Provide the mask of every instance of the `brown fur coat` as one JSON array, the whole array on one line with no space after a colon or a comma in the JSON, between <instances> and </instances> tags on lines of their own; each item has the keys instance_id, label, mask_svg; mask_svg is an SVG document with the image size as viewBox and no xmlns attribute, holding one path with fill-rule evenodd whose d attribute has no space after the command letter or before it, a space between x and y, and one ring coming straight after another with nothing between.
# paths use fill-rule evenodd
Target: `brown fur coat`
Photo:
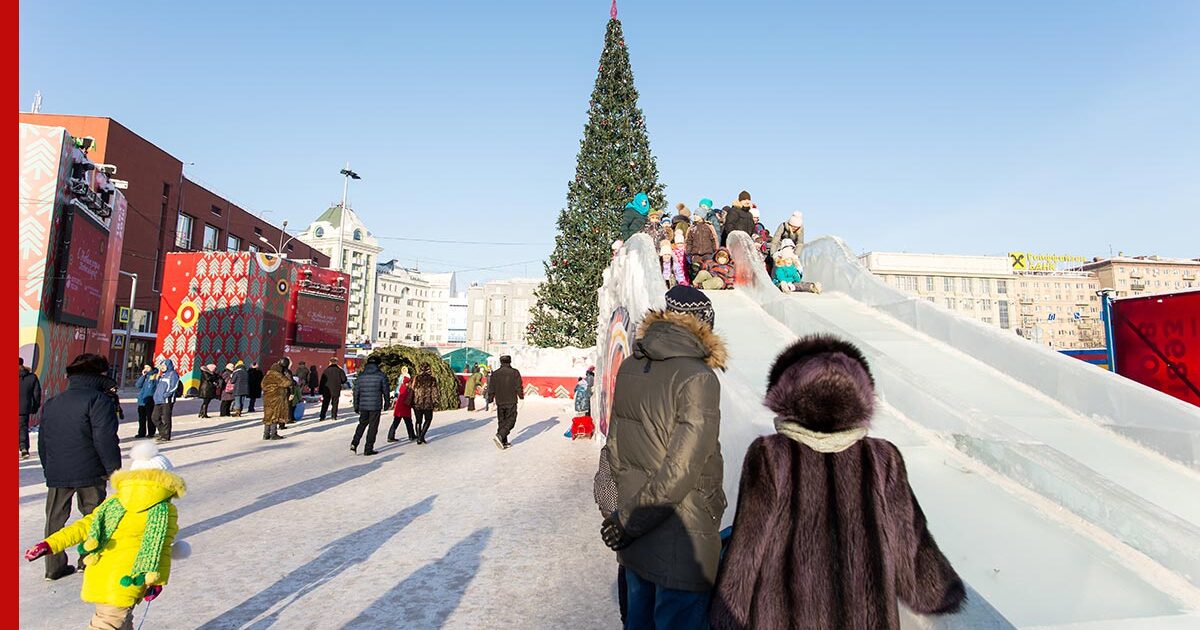
<instances>
[{"instance_id":1,"label":"brown fur coat","mask_svg":"<svg viewBox=\"0 0 1200 630\"><path fill-rule=\"evenodd\" d=\"M824 336L804 338L783 353L771 371L766 405L778 414L779 434L758 438L749 448L744 461L733 533L714 591L710 621L713 628L862 628L899 628L897 599L918 613L932 614L956 611L965 597L963 584L933 540L920 507L908 483L903 459L896 447L886 440L860 437L873 412L873 382L859 349L847 343Z\"/></svg>"}]
</instances>

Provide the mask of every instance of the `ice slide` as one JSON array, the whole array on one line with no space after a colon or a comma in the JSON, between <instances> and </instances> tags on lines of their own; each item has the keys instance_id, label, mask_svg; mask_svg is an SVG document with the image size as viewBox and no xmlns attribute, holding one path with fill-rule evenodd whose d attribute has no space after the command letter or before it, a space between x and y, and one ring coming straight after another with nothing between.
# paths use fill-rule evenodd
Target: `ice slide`
<instances>
[{"instance_id":1,"label":"ice slide","mask_svg":"<svg viewBox=\"0 0 1200 630\"><path fill-rule=\"evenodd\" d=\"M802 252L806 278L824 283L826 294L782 296L761 273L749 273L750 242L736 237L732 248L740 269L737 290L710 293L717 315L717 328L729 344L731 364L722 377L722 440L730 505L725 524L732 520L743 452L754 437L773 431L771 414L761 406L767 371L776 353L799 335L819 331L836 333L859 345L872 363L881 402L872 433L896 442L905 456L911 479L937 540L971 588L970 606L958 615L946 618L906 617L905 627L1200 628L1200 414L1191 406L1095 368L894 291L862 269L840 240L828 238L809 243ZM634 237L609 269L601 292L600 387L603 410L612 366L628 353L636 323L647 309L663 305L656 253L647 238Z\"/></svg>"}]
</instances>

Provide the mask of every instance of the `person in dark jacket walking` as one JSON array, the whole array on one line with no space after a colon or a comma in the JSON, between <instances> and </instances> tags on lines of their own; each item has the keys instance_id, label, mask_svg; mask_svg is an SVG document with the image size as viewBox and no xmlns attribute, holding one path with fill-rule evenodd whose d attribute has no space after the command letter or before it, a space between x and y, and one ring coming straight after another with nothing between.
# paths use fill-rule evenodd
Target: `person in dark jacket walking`
<instances>
[{"instance_id":1,"label":"person in dark jacket walking","mask_svg":"<svg viewBox=\"0 0 1200 630\"><path fill-rule=\"evenodd\" d=\"M725 366L726 346L712 328L715 317L710 300L699 290L678 285L666 293L666 311L651 311L640 325L633 355L622 362L617 372L607 450L609 467L617 488L616 508L604 521L600 531L605 544L616 551L618 562L627 569L627 628L706 629L709 594L716 578L720 549L719 525L726 506L722 483L723 463L719 441L720 409L720 384L714 370Z\"/></svg>"},{"instance_id":2,"label":"person in dark jacket walking","mask_svg":"<svg viewBox=\"0 0 1200 630\"><path fill-rule=\"evenodd\" d=\"M239 360L236 365L232 373L232 380L234 389L233 393L234 397L233 416L240 417L247 406L249 391L249 384L248 375L243 361Z\"/></svg>"},{"instance_id":3,"label":"person in dark jacket walking","mask_svg":"<svg viewBox=\"0 0 1200 630\"><path fill-rule=\"evenodd\" d=\"M799 340L780 354L770 370L765 405L776 413L776 434L757 438L746 453L732 535L713 596L710 620L713 628L900 628L897 600L921 615L956 612L965 598L964 585L934 541L907 478L903 457L889 441L866 436L874 408L874 382L865 359L858 347L829 335L812 335Z\"/></svg>"},{"instance_id":4,"label":"person in dark jacket walking","mask_svg":"<svg viewBox=\"0 0 1200 630\"><path fill-rule=\"evenodd\" d=\"M511 448L507 438L517 421L518 401L524 399L523 382L520 372L513 368L511 364L511 356L505 355L500 357L501 367L491 374L489 379L488 402L495 401L497 406L498 432L492 439L500 450Z\"/></svg>"},{"instance_id":5,"label":"person in dark jacket walking","mask_svg":"<svg viewBox=\"0 0 1200 630\"><path fill-rule=\"evenodd\" d=\"M156 428L152 418L154 406L154 394L157 388L158 371L149 365L145 365L135 384L139 391L138 396L138 416L139 428L135 438L155 438Z\"/></svg>"},{"instance_id":6,"label":"person in dark jacket walking","mask_svg":"<svg viewBox=\"0 0 1200 630\"><path fill-rule=\"evenodd\" d=\"M173 409L180 380L178 373L175 371L173 361L165 358L159 360L158 367L159 375L157 379L154 399L155 406L152 412L152 418L156 427L158 435L155 441L162 442L171 441L171 432L173 420Z\"/></svg>"},{"instance_id":7,"label":"person in dark jacket walking","mask_svg":"<svg viewBox=\"0 0 1200 630\"><path fill-rule=\"evenodd\" d=\"M310 395L317 395L319 392L318 385L319 387L319 371L316 365L313 365L309 371L307 382L302 385L307 388L307 390Z\"/></svg>"},{"instance_id":8,"label":"person in dark jacket walking","mask_svg":"<svg viewBox=\"0 0 1200 630\"><path fill-rule=\"evenodd\" d=\"M338 414L338 406L342 388L348 381L346 374L340 366L337 358L331 358L328 365L322 373L319 383L322 399L319 420L325 420L327 411L332 407L330 419L336 419Z\"/></svg>"},{"instance_id":9,"label":"person in dark jacket walking","mask_svg":"<svg viewBox=\"0 0 1200 630\"><path fill-rule=\"evenodd\" d=\"M41 406L42 388L38 377L28 368L24 364L23 358L19 357L19 453L21 459L27 459L29 455L29 418L38 412Z\"/></svg>"},{"instance_id":10,"label":"person in dark jacket walking","mask_svg":"<svg viewBox=\"0 0 1200 630\"><path fill-rule=\"evenodd\" d=\"M248 391L249 401L247 413L255 413L254 405L256 401L262 397L262 385L264 374L260 368L258 362L253 362L247 371Z\"/></svg>"},{"instance_id":11,"label":"person in dark jacket walking","mask_svg":"<svg viewBox=\"0 0 1200 630\"><path fill-rule=\"evenodd\" d=\"M81 514L90 514L106 497L106 483L109 476L122 466L118 434L117 404L109 393L117 383L106 375L109 368L107 359L97 354L81 354L66 367L68 381L67 390L45 401L38 438L39 452L47 487L46 511L47 517L45 532L47 537L62 528L70 516L72 500L76 501ZM75 567L69 566L66 553L46 556L46 579L55 580L75 572Z\"/></svg>"},{"instance_id":12,"label":"person in dark jacket walking","mask_svg":"<svg viewBox=\"0 0 1200 630\"><path fill-rule=\"evenodd\" d=\"M199 414L199 418L209 418L209 407L212 400L219 397L221 387L223 383L220 377L216 372L216 364L208 364L201 368L199 391L199 396L202 401Z\"/></svg>"},{"instance_id":13,"label":"person in dark jacket walking","mask_svg":"<svg viewBox=\"0 0 1200 630\"><path fill-rule=\"evenodd\" d=\"M363 371L356 379L353 388L353 407L355 412L359 414L359 420L351 444L351 451L356 452L360 441L366 430L366 440L363 455L376 455L374 447L382 410L389 407L391 386L388 377L379 369L379 356L369 356Z\"/></svg>"},{"instance_id":14,"label":"person in dark jacket walking","mask_svg":"<svg viewBox=\"0 0 1200 630\"><path fill-rule=\"evenodd\" d=\"M228 417L232 416L232 408L234 400L234 393L233 373L234 365L228 362L220 375L220 402L219 415L222 417Z\"/></svg>"},{"instance_id":15,"label":"person in dark jacket walking","mask_svg":"<svg viewBox=\"0 0 1200 630\"><path fill-rule=\"evenodd\" d=\"M619 239L624 242L641 231L646 226L650 209L650 202L647 193L637 193L633 199L623 208L619 233Z\"/></svg>"},{"instance_id":16,"label":"person in dark jacket walking","mask_svg":"<svg viewBox=\"0 0 1200 630\"><path fill-rule=\"evenodd\" d=\"M421 364L418 373L411 383L412 393L412 408L416 425L416 444L426 444L426 435L432 421L433 413L437 406L440 395L436 381L431 372L430 364Z\"/></svg>"},{"instance_id":17,"label":"person in dark jacket walking","mask_svg":"<svg viewBox=\"0 0 1200 630\"><path fill-rule=\"evenodd\" d=\"M723 224L721 246L727 246L729 234L736 231L742 231L751 237L755 232L755 220L750 212L751 196L747 191L743 191L739 194L738 201L725 208L726 214Z\"/></svg>"}]
</instances>

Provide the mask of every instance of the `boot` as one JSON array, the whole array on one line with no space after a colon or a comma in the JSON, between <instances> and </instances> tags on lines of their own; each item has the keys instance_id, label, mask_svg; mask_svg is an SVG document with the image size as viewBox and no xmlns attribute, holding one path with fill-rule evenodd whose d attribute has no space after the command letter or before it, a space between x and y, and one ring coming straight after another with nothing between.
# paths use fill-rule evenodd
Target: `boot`
<instances>
[{"instance_id":1,"label":"boot","mask_svg":"<svg viewBox=\"0 0 1200 630\"><path fill-rule=\"evenodd\" d=\"M271 428L275 425L264 424L263 436L263 440L267 440L271 439Z\"/></svg>"},{"instance_id":2,"label":"boot","mask_svg":"<svg viewBox=\"0 0 1200 630\"><path fill-rule=\"evenodd\" d=\"M270 424L271 430L270 440L278 440L283 439L278 432L278 425L274 424Z\"/></svg>"}]
</instances>

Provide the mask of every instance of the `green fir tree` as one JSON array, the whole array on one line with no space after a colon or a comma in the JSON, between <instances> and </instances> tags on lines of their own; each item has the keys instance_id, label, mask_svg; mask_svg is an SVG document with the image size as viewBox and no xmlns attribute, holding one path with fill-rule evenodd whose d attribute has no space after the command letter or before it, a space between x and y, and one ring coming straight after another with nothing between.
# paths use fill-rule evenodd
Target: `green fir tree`
<instances>
[{"instance_id":1,"label":"green fir tree","mask_svg":"<svg viewBox=\"0 0 1200 630\"><path fill-rule=\"evenodd\" d=\"M602 274L612 258L611 244L618 237L619 219L625 205L639 192L647 193L655 210L665 206L664 186L658 182L658 170L650 148L644 117L637 103L638 96L620 21L616 19L614 3L613 17L608 23L605 41L577 163L575 179L568 183L567 204L559 216L555 248L549 260L544 263L546 280L537 291L537 300L527 338L539 347L589 347L595 344L598 312L597 291L602 282Z\"/></svg>"}]
</instances>

